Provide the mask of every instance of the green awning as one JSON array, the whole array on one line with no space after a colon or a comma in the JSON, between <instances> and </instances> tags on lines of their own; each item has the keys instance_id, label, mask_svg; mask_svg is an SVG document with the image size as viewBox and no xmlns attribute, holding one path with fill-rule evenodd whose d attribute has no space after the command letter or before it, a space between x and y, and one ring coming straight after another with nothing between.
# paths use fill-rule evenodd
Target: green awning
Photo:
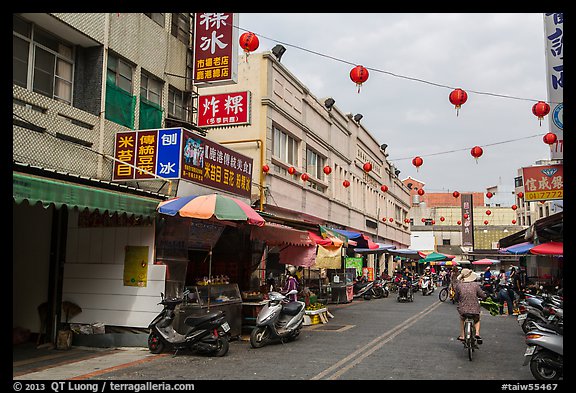
<instances>
[{"instance_id":1,"label":"green awning","mask_svg":"<svg viewBox=\"0 0 576 393\"><path fill-rule=\"evenodd\" d=\"M40 202L46 207L53 203L57 209L64 205L70 208L77 207L82 210L87 208L91 211L96 210L102 212L107 211L111 214L115 212L131 215L155 216L158 203L163 199L158 199L135 195L125 192L121 192L55 179L16 172L13 172L13 199L18 204L25 200L32 204Z\"/></svg>"}]
</instances>

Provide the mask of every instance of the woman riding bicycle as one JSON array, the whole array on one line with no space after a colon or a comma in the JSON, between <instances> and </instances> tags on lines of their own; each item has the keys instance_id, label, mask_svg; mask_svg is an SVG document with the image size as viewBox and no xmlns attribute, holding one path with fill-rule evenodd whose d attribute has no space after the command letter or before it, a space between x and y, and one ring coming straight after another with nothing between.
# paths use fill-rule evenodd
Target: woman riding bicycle
<instances>
[{"instance_id":1,"label":"woman riding bicycle","mask_svg":"<svg viewBox=\"0 0 576 393\"><path fill-rule=\"evenodd\" d=\"M480 304L478 298L486 299L487 295L481 288L479 283L475 282L477 275L470 269L464 268L456 279L460 282L454 284L456 292L455 296L458 303L457 309L460 315L460 335L457 340L464 341L464 323L466 314L470 314L474 315L474 321L476 336L476 340L478 344L482 344L482 339L480 336Z\"/></svg>"}]
</instances>

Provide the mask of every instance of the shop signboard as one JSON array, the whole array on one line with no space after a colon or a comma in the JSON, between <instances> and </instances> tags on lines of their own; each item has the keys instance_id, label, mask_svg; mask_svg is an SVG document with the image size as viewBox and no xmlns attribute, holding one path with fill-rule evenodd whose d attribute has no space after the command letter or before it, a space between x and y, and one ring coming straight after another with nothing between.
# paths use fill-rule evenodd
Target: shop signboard
<instances>
[{"instance_id":1,"label":"shop signboard","mask_svg":"<svg viewBox=\"0 0 576 393\"><path fill-rule=\"evenodd\" d=\"M238 29L233 27L238 25L238 13L194 13L194 55L193 78L195 84L199 86L211 85L209 86L237 84L238 55Z\"/></svg>"},{"instance_id":2,"label":"shop signboard","mask_svg":"<svg viewBox=\"0 0 576 393\"><path fill-rule=\"evenodd\" d=\"M225 147L183 128L172 128L156 130L144 130L117 132L115 140L115 159L113 181L125 181L160 178L165 179L181 179L241 196L250 198L251 194L253 159Z\"/></svg>"},{"instance_id":3,"label":"shop signboard","mask_svg":"<svg viewBox=\"0 0 576 393\"><path fill-rule=\"evenodd\" d=\"M524 195L524 200L527 202L533 201L556 200L563 200L563 165L544 165L542 166L534 166L522 168L523 173Z\"/></svg>"},{"instance_id":4,"label":"shop signboard","mask_svg":"<svg viewBox=\"0 0 576 393\"><path fill-rule=\"evenodd\" d=\"M472 194L461 194L462 228L462 246L469 247L474 247L474 237L473 214L473 198Z\"/></svg>"},{"instance_id":5,"label":"shop signboard","mask_svg":"<svg viewBox=\"0 0 576 393\"><path fill-rule=\"evenodd\" d=\"M563 53L563 13L544 13L546 64L548 101L550 105L549 122L550 132L554 133L557 137L557 141L551 145L551 160L563 159Z\"/></svg>"},{"instance_id":6,"label":"shop signboard","mask_svg":"<svg viewBox=\"0 0 576 393\"><path fill-rule=\"evenodd\" d=\"M243 125L250 124L250 92L245 91L241 92L204 95L199 96L198 126L203 127L215 127L222 126Z\"/></svg>"},{"instance_id":7,"label":"shop signboard","mask_svg":"<svg viewBox=\"0 0 576 393\"><path fill-rule=\"evenodd\" d=\"M345 260L345 267L348 268L355 268L356 270L356 276L358 276L362 275L363 259L362 257L346 257Z\"/></svg>"}]
</instances>

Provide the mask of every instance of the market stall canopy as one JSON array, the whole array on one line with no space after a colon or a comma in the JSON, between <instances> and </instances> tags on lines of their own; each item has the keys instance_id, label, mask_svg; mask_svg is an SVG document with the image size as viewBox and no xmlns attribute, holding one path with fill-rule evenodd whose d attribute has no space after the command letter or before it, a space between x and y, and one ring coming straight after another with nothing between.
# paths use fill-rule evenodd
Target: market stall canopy
<instances>
[{"instance_id":1,"label":"market stall canopy","mask_svg":"<svg viewBox=\"0 0 576 393\"><path fill-rule=\"evenodd\" d=\"M453 261L434 261L430 262L430 265L443 266L457 266L461 265L461 261L457 261L451 260Z\"/></svg>"},{"instance_id":2,"label":"market stall canopy","mask_svg":"<svg viewBox=\"0 0 576 393\"><path fill-rule=\"evenodd\" d=\"M264 226L260 227L257 226L252 228L250 236L251 240L260 240L271 246L285 245L300 246L311 246L316 244L310 236L308 231L298 230L284 225L268 222Z\"/></svg>"},{"instance_id":3,"label":"market stall canopy","mask_svg":"<svg viewBox=\"0 0 576 393\"><path fill-rule=\"evenodd\" d=\"M315 244L323 246L337 246L339 247L343 245L343 241L335 237L324 237L312 231L308 231L308 234L311 239Z\"/></svg>"},{"instance_id":4,"label":"market stall canopy","mask_svg":"<svg viewBox=\"0 0 576 393\"><path fill-rule=\"evenodd\" d=\"M549 243L544 243L536 246L530 249L530 253L538 255L554 255L563 256L563 242L547 242Z\"/></svg>"},{"instance_id":5,"label":"market stall canopy","mask_svg":"<svg viewBox=\"0 0 576 393\"><path fill-rule=\"evenodd\" d=\"M387 250L394 249L397 247L394 245L390 244L378 243L374 243L379 247L374 249L370 248L355 248L353 249L355 253L364 254L376 253L380 252L384 252Z\"/></svg>"},{"instance_id":6,"label":"market stall canopy","mask_svg":"<svg viewBox=\"0 0 576 393\"><path fill-rule=\"evenodd\" d=\"M385 251L387 252L385 253L390 253L391 255L415 259L420 259L421 257L418 250L408 249L390 249Z\"/></svg>"},{"instance_id":7,"label":"market stall canopy","mask_svg":"<svg viewBox=\"0 0 576 393\"><path fill-rule=\"evenodd\" d=\"M322 231L322 235L309 231L309 236L318 244L315 263L312 267L316 268L339 269L342 265L341 251L344 243L340 238L329 236L333 232L327 231Z\"/></svg>"},{"instance_id":8,"label":"market stall canopy","mask_svg":"<svg viewBox=\"0 0 576 393\"><path fill-rule=\"evenodd\" d=\"M159 213L173 216L178 215L185 217L204 219L208 219L215 218L219 220L232 221L242 221L259 227L264 226L266 222L257 212L244 202L235 198L218 194L210 194L198 196L193 195L173 198L159 203L157 209Z\"/></svg>"},{"instance_id":9,"label":"market stall canopy","mask_svg":"<svg viewBox=\"0 0 576 393\"><path fill-rule=\"evenodd\" d=\"M446 261L454 259L456 257L453 255L449 255L441 253L433 252L432 252L423 258L418 261L419 263L423 263L435 261Z\"/></svg>"},{"instance_id":10,"label":"market stall canopy","mask_svg":"<svg viewBox=\"0 0 576 393\"><path fill-rule=\"evenodd\" d=\"M347 238L356 242L358 247L361 248L376 249L380 247L375 243L367 236L359 232L343 230L339 229L329 228L330 230L341 234L347 237Z\"/></svg>"},{"instance_id":11,"label":"market stall canopy","mask_svg":"<svg viewBox=\"0 0 576 393\"><path fill-rule=\"evenodd\" d=\"M500 263L501 261L499 260L487 258L485 258L475 261L472 262L473 265L492 265Z\"/></svg>"},{"instance_id":12,"label":"market stall canopy","mask_svg":"<svg viewBox=\"0 0 576 393\"><path fill-rule=\"evenodd\" d=\"M518 244L517 244L504 248L499 249L498 253L503 254L528 254L528 253L534 246L534 244L530 242L523 242Z\"/></svg>"}]
</instances>

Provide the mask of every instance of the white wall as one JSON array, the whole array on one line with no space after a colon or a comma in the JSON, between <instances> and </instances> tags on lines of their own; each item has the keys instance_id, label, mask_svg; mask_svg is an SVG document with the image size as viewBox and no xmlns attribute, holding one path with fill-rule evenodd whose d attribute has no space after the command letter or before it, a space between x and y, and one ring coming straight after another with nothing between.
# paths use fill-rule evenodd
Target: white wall
<instances>
[{"instance_id":1,"label":"white wall","mask_svg":"<svg viewBox=\"0 0 576 393\"><path fill-rule=\"evenodd\" d=\"M113 326L146 327L162 307L156 304L160 301L160 292L164 292L165 274L165 266L153 265L154 249L154 226L79 228L78 223L77 212L70 212L66 261L64 268L63 293L63 301L71 301L82 308L82 312L68 322L92 324L98 322ZM149 246L147 287L124 286L123 278L125 250L125 246Z\"/></svg>"},{"instance_id":2,"label":"white wall","mask_svg":"<svg viewBox=\"0 0 576 393\"><path fill-rule=\"evenodd\" d=\"M430 232L415 232L411 234L410 239L410 249L419 250L435 250L435 243L434 234L431 230Z\"/></svg>"}]
</instances>

